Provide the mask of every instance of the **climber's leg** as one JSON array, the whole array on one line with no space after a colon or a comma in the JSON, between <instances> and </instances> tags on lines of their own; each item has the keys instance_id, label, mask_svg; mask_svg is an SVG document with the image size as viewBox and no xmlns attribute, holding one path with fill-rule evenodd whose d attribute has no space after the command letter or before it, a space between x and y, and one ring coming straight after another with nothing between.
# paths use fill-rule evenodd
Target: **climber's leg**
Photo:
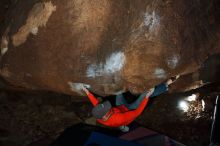
<instances>
[{"instance_id":1,"label":"climber's leg","mask_svg":"<svg viewBox=\"0 0 220 146\"><path fill-rule=\"evenodd\" d=\"M117 95L116 96L116 106L122 105L126 105L124 106L128 105L127 101L126 100L123 95L124 94L119 94Z\"/></svg>"},{"instance_id":2,"label":"climber's leg","mask_svg":"<svg viewBox=\"0 0 220 146\"><path fill-rule=\"evenodd\" d=\"M147 92L145 92L141 94L138 98L137 100L136 98L136 101L130 104L127 104L126 107L131 110L137 109L141 103L142 101L146 96Z\"/></svg>"}]
</instances>

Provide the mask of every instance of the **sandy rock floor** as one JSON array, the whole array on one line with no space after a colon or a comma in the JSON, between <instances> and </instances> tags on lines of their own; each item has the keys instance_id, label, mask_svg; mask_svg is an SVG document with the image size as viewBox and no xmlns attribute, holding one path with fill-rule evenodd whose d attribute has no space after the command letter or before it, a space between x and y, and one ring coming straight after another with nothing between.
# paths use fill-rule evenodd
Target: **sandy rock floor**
<instances>
[{"instance_id":1,"label":"sandy rock floor","mask_svg":"<svg viewBox=\"0 0 220 146\"><path fill-rule=\"evenodd\" d=\"M80 122L85 121L91 117L90 111L92 107L92 105L86 101L86 97L75 98L70 96L46 92L24 92L0 91L0 146L21 146L47 145L53 141L65 128ZM178 104L188 96L177 94L166 94L154 99L149 105L141 116L137 120L140 124L165 134L176 140L188 145L208 145L209 141L209 136L211 125L211 119L213 112L214 98L210 97L204 99L206 106L202 111L201 101L194 101L189 103L191 107L185 112L179 108ZM75 100L81 98L81 100Z\"/></svg>"}]
</instances>

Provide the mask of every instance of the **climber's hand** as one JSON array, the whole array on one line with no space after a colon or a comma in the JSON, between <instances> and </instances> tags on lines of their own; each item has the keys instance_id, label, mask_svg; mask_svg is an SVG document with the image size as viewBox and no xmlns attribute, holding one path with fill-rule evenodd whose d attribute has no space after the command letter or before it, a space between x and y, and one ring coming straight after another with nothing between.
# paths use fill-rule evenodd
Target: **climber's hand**
<instances>
[{"instance_id":1,"label":"climber's hand","mask_svg":"<svg viewBox=\"0 0 220 146\"><path fill-rule=\"evenodd\" d=\"M166 81L166 83L168 86L176 81L180 76L181 75L177 75L173 77L172 77Z\"/></svg>"},{"instance_id":2,"label":"climber's hand","mask_svg":"<svg viewBox=\"0 0 220 146\"><path fill-rule=\"evenodd\" d=\"M82 90L87 93L89 92L87 88L83 85L81 85Z\"/></svg>"}]
</instances>

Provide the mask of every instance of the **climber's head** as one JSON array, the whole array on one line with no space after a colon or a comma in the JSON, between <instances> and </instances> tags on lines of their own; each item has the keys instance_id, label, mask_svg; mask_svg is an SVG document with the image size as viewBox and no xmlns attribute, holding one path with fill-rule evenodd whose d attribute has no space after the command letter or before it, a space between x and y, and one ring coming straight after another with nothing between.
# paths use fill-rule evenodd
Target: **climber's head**
<instances>
[{"instance_id":1,"label":"climber's head","mask_svg":"<svg viewBox=\"0 0 220 146\"><path fill-rule=\"evenodd\" d=\"M109 112L112 107L110 102L109 101L105 101L105 102L99 104L95 106L92 110L92 114L95 118L99 119L103 119L104 116Z\"/></svg>"}]
</instances>

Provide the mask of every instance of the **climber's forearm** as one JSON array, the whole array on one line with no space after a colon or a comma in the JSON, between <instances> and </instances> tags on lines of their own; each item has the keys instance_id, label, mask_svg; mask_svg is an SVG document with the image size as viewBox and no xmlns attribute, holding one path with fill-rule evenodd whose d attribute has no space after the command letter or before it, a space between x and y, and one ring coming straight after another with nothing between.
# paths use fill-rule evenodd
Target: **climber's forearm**
<instances>
[{"instance_id":1,"label":"climber's forearm","mask_svg":"<svg viewBox=\"0 0 220 146\"><path fill-rule=\"evenodd\" d=\"M95 106L99 103L99 102L95 96L91 93L89 93L91 92L87 93L87 97L88 96L90 100L94 107Z\"/></svg>"},{"instance_id":2,"label":"climber's forearm","mask_svg":"<svg viewBox=\"0 0 220 146\"><path fill-rule=\"evenodd\" d=\"M89 90L83 87L84 92L86 93L90 101L93 105L94 106L95 106L99 103L97 99L92 93L88 91Z\"/></svg>"}]
</instances>

